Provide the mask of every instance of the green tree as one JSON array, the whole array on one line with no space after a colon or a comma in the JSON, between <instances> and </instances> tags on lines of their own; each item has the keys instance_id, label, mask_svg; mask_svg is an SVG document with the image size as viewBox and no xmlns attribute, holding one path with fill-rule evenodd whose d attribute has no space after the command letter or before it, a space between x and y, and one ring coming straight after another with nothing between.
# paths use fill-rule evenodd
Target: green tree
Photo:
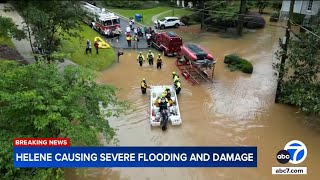
<instances>
[{"instance_id":1,"label":"green tree","mask_svg":"<svg viewBox=\"0 0 320 180\"><path fill-rule=\"evenodd\" d=\"M17 28L17 27L14 22L13 22L11 18L7 18L7 17L0 16L0 36L7 37L13 37L19 40L26 38L26 35L24 31Z\"/></svg>"},{"instance_id":2,"label":"green tree","mask_svg":"<svg viewBox=\"0 0 320 180\"><path fill-rule=\"evenodd\" d=\"M50 59L52 53L56 52L59 46L62 39L66 39L66 37L80 37L79 32L81 29L81 18L83 17L84 13L80 6L81 2L74 0L65 1L55 0L50 1L37 1L13 2L16 6L22 13L28 26L31 27L31 31L35 41L34 45L41 48L45 53L47 55L46 58Z\"/></svg>"},{"instance_id":3,"label":"green tree","mask_svg":"<svg viewBox=\"0 0 320 180\"><path fill-rule=\"evenodd\" d=\"M320 114L320 81L319 77L320 73L320 38L311 33L308 33L301 35L300 39L295 38L291 38L289 42L289 49L285 66L283 74L284 74L284 78L281 88L280 101L284 103L294 105L300 108L304 112L308 114ZM318 15L312 22L313 25L312 28L315 34L320 34L320 28L318 24L320 19ZM277 53L279 59L283 52L281 48ZM279 64L277 64L276 68L279 69Z\"/></svg>"},{"instance_id":4,"label":"green tree","mask_svg":"<svg viewBox=\"0 0 320 180\"><path fill-rule=\"evenodd\" d=\"M68 66L61 72L56 63L47 64L40 61L30 65L24 66L12 61L0 61L0 138L1 142L0 157L0 176L3 179L56 179L61 179L64 173L59 169L13 169L13 147L12 142L13 138L24 137L49 137L53 138L58 137L67 137L71 139L71 144L88 146L93 145L99 145L98 135L102 135L108 140L114 139L115 134L115 130L109 125L105 115L110 116L116 116L123 112L127 104L117 99L115 95L116 88L106 85L95 83L95 73L89 70L79 66ZM99 102L102 102L103 106L109 108L104 114L99 107Z\"/></svg>"},{"instance_id":5,"label":"green tree","mask_svg":"<svg viewBox=\"0 0 320 180\"><path fill-rule=\"evenodd\" d=\"M264 0L259 0L255 2L255 5L258 9L260 14L262 14L264 9L268 6L270 5L270 1Z\"/></svg>"}]
</instances>

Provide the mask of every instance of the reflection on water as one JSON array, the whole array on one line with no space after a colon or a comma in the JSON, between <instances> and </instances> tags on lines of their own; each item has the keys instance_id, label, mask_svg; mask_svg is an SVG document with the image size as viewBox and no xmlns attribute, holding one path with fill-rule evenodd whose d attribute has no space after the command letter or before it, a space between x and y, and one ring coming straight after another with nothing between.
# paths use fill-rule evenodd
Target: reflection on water
<instances>
[{"instance_id":1,"label":"reflection on water","mask_svg":"<svg viewBox=\"0 0 320 180\"><path fill-rule=\"evenodd\" d=\"M142 67L138 66L136 59L137 51L128 51L120 58L120 62L101 74L100 82L112 84L120 88L118 96L131 102L136 109L127 116L117 119L110 119L111 125L118 129L118 137L121 145L163 146L168 145L189 146L258 145L258 168L238 169L212 169L204 168L198 169L156 168L138 169L134 168L120 169L89 169L87 177L77 177L73 170L67 170L67 179L102 179L119 180L166 179L170 180L183 179L202 179L206 180L219 179L263 180L278 179L317 179L317 172L320 160L319 147L320 136L313 128L306 125L306 116L296 113L297 109L282 105L274 104L275 84L276 84L272 64L276 60L274 53L278 46L278 38L283 36L284 29L267 25L266 29L249 32L242 38L235 39L231 38L223 38L219 35L213 34L200 34L194 42L198 43L213 54L218 60L215 71L214 84L205 84L198 86L192 86L182 78L182 92L179 96L179 103L183 121L182 127L169 127L168 132L162 132L160 128L151 128L148 123L149 103L149 97L141 94L139 85L142 78L146 78L148 85L157 85L170 84L172 71L178 71L174 63L175 58L165 58L163 69L159 70L146 64ZM301 166L308 166L308 176L271 176L271 166L280 166L276 160L275 155L289 140L298 139L304 142L308 149L308 156L306 160ZM236 53L252 62L254 66L254 73L249 75L238 72L230 72L223 63L224 56L231 53Z\"/></svg>"}]
</instances>

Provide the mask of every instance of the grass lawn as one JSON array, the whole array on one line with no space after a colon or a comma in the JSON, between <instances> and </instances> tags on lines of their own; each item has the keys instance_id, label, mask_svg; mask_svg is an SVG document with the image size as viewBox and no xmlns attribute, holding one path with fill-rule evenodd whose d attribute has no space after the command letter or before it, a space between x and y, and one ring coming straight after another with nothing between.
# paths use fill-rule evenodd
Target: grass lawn
<instances>
[{"instance_id":1,"label":"grass lawn","mask_svg":"<svg viewBox=\"0 0 320 180\"><path fill-rule=\"evenodd\" d=\"M159 16L157 19L162 19L164 17L172 16L176 17L180 17L182 16L191 14L193 11L188 10L184 9L174 9L174 15L172 11L166 13Z\"/></svg>"},{"instance_id":2,"label":"grass lawn","mask_svg":"<svg viewBox=\"0 0 320 180\"><path fill-rule=\"evenodd\" d=\"M105 69L109 67L115 60L116 54L114 50L112 48L108 49L99 49L99 53L100 54L96 55L94 45L93 47L94 41L95 36L100 36L100 34L93 30L88 26L86 25L82 25L83 31L79 33L81 34L81 39L77 38L69 38L63 41L62 42L62 46L60 50L65 53L71 54L70 55L69 59L76 63L88 68L100 71ZM92 54L85 54L86 42L87 38L91 41L92 45Z\"/></svg>"},{"instance_id":3,"label":"grass lawn","mask_svg":"<svg viewBox=\"0 0 320 180\"><path fill-rule=\"evenodd\" d=\"M0 45L6 45L12 48L15 48L14 44L12 43L11 38L3 36L0 36Z\"/></svg>"},{"instance_id":4,"label":"grass lawn","mask_svg":"<svg viewBox=\"0 0 320 180\"><path fill-rule=\"evenodd\" d=\"M136 10L118 9L109 9L112 11L119 14L129 18L130 17L134 17L136 13L137 14L142 14L143 18L143 22L141 23L148 25L153 25L152 18L154 15L167 11L172 10L172 7L157 7L155 8L148 9Z\"/></svg>"}]
</instances>

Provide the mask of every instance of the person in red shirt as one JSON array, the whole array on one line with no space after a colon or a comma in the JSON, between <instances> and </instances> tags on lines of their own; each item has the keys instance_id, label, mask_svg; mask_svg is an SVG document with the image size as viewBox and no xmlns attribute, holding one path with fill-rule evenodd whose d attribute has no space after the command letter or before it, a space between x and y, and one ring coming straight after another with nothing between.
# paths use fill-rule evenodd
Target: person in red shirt
<instances>
[{"instance_id":1,"label":"person in red shirt","mask_svg":"<svg viewBox=\"0 0 320 180\"><path fill-rule=\"evenodd\" d=\"M96 54L98 54L99 44L97 41L95 41L94 46L96 50Z\"/></svg>"}]
</instances>

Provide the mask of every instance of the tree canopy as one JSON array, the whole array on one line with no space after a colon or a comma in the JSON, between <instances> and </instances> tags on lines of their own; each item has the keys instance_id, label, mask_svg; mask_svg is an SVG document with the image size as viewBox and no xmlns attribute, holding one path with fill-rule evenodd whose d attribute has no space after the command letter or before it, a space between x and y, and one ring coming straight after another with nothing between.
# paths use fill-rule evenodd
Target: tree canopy
<instances>
[{"instance_id":1,"label":"tree canopy","mask_svg":"<svg viewBox=\"0 0 320 180\"><path fill-rule=\"evenodd\" d=\"M46 57L50 58L50 55L55 52L58 48L62 39L64 39L67 37L80 37L79 32L81 29L81 19L84 13L80 6L81 1L71 0L65 1L55 0L50 1L16 1L12 3L21 11L26 23L31 29L32 34L34 37L35 41L34 43L35 47L40 47L48 56Z\"/></svg>"},{"instance_id":2,"label":"tree canopy","mask_svg":"<svg viewBox=\"0 0 320 180\"><path fill-rule=\"evenodd\" d=\"M288 58L287 57L284 73L284 79L282 84L281 91L280 101L285 103L294 105L298 107L304 112L310 114L315 114L320 115L320 38L319 38L311 33L307 33L298 38L294 37L290 39L289 43ZM312 27L314 34L320 34L320 30L319 21L320 19L318 15L312 22L313 26ZM278 56L281 56L283 52L278 50Z\"/></svg>"},{"instance_id":3,"label":"tree canopy","mask_svg":"<svg viewBox=\"0 0 320 180\"><path fill-rule=\"evenodd\" d=\"M7 18L7 17L0 16L0 36L9 37L13 37L19 40L22 39L26 38L26 35L24 31L19 29L18 28L12 20L11 18Z\"/></svg>"},{"instance_id":4,"label":"tree canopy","mask_svg":"<svg viewBox=\"0 0 320 180\"><path fill-rule=\"evenodd\" d=\"M47 64L40 61L30 65L24 66L12 61L0 61L0 135L2 146L0 153L0 176L5 179L47 179L62 178L62 171L59 169L13 169L13 146L12 142L13 138L24 137L39 137L43 138L48 137L70 137L72 145L99 145L98 135L103 135L108 141L115 137L115 130L108 123L104 114L100 112L99 102L103 103L104 107L109 106L114 108L108 110L107 116L117 115L123 111L127 105L126 103L118 100L115 95L116 89L110 85L98 84L95 81L95 73L87 69L77 66L67 66L63 71L59 70L56 63Z\"/></svg>"}]
</instances>

